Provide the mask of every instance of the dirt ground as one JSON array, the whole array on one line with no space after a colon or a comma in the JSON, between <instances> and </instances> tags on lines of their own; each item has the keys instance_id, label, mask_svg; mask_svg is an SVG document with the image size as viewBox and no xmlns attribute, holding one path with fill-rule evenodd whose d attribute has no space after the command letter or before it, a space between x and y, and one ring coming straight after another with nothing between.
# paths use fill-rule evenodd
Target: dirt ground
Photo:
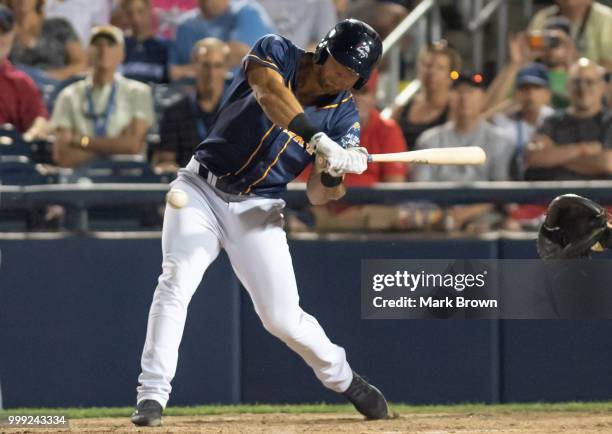
<instances>
[{"instance_id":1,"label":"dirt ground","mask_svg":"<svg viewBox=\"0 0 612 434\"><path fill-rule=\"evenodd\" d=\"M545 434L566 433L575 434L612 433L612 412L587 412L579 411L557 412L496 411L467 413L454 412L442 413L405 413L394 419L382 421L365 421L354 413L304 414L243 414L177 417L165 417L163 428L138 428L133 426L127 418L89 419L75 419L70 421L70 432L152 433L264 433L268 434L313 433L349 433L353 434L372 433L451 434L485 434L494 433ZM35 428L27 430L13 429L1 431L12 433L33 433L50 432L42 429ZM59 429L51 432L67 432Z\"/></svg>"}]
</instances>

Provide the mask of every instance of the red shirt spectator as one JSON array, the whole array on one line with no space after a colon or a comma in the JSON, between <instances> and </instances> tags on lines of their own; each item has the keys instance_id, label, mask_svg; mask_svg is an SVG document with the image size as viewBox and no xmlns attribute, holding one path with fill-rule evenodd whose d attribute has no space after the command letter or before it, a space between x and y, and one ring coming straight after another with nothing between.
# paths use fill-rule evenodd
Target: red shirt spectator
<instances>
[{"instance_id":1,"label":"red shirt spectator","mask_svg":"<svg viewBox=\"0 0 612 434\"><path fill-rule=\"evenodd\" d=\"M401 130L395 121L391 119L382 119L379 112L375 109L370 111L369 117L367 123L363 128L361 132L361 146L365 146L370 154L403 152L407 150L406 144ZM352 186L369 187L379 182L404 181L407 172L406 165L402 163L374 163L368 165L367 171L360 175L352 174L347 174L345 180L345 185Z\"/></svg>"},{"instance_id":2,"label":"red shirt spectator","mask_svg":"<svg viewBox=\"0 0 612 434\"><path fill-rule=\"evenodd\" d=\"M4 59L0 64L0 98L2 102L0 105L0 124L7 123L14 125L17 130L24 134L29 129L38 117L48 118L48 114L39 91L31 78L23 72L15 69L8 59Z\"/></svg>"}]
</instances>

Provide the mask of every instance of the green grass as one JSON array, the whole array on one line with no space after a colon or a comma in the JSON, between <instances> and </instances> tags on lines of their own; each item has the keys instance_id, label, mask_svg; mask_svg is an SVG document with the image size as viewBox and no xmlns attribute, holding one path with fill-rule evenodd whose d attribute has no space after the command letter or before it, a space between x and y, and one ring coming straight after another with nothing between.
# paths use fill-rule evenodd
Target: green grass
<instances>
[{"instance_id":1,"label":"green grass","mask_svg":"<svg viewBox=\"0 0 612 434\"><path fill-rule=\"evenodd\" d=\"M425 405L391 404L392 410L401 413L454 413L513 412L532 411L536 412L545 411L573 411L612 412L612 402L570 402L566 403L540 403L491 405L481 404ZM248 413L324 413L349 412L355 411L351 405L321 404L286 405L274 405L260 404L258 405L210 405L187 407L168 407L164 414L171 416L187 416ZM8 409L0 411L0 418L10 415L65 415L70 419L91 418L128 417L133 409L129 407L95 407L93 408L22 408Z\"/></svg>"}]
</instances>

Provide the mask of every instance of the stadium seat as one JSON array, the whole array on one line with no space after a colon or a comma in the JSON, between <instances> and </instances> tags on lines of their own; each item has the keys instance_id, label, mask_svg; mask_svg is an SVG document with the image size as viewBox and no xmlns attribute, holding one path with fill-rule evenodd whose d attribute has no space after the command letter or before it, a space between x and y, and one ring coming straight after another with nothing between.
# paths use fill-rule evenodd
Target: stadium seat
<instances>
[{"instance_id":1,"label":"stadium seat","mask_svg":"<svg viewBox=\"0 0 612 434\"><path fill-rule=\"evenodd\" d=\"M51 183L56 181L55 177L48 175L43 175L37 171L35 166L30 159L24 156L16 155L0 155L0 183L7 185L25 185L44 184Z\"/></svg>"},{"instance_id":2,"label":"stadium seat","mask_svg":"<svg viewBox=\"0 0 612 434\"><path fill-rule=\"evenodd\" d=\"M68 183L82 182L103 183L156 183L165 182L161 176L155 174L146 160L140 156L126 155L120 155L102 159L97 159L86 165L73 169L72 173L63 180Z\"/></svg>"}]
</instances>

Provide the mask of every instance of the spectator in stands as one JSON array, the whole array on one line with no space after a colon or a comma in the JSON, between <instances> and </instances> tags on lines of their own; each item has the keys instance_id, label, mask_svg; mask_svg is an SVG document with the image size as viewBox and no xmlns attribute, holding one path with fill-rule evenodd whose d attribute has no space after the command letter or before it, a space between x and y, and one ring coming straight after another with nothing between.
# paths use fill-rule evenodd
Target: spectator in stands
<instances>
[{"instance_id":1,"label":"spectator in stands","mask_svg":"<svg viewBox=\"0 0 612 434\"><path fill-rule=\"evenodd\" d=\"M252 45L263 35L274 32L273 24L263 8L256 2L221 0L199 0L199 9L190 12L177 29L176 40L170 50L170 76L172 80L195 78L195 71L190 61L191 51L196 42L205 37L215 37L227 43L230 49L229 62L231 66L239 65L244 55L246 55Z\"/></svg>"},{"instance_id":2,"label":"spectator in stands","mask_svg":"<svg viewBox=\"0 0 612 434\"><path fill-rule=\"evenodd\" d=\"M551 106L556 109L561 109L569 106L569 99L567 93L567 75L570 65L576 61L576 54L575 45L569 35L569 21L563 17L552 17L546 25L545 37L535 38L525 33L521 33L510 38L509 42L510 62L496 77L487 90L487 101L485 105L485 112L492 113L505 110L512 92L518 71L525 66L536 59L540 59L543 64L547 66L549 86L552 93Z\"/></svg>"},{"instance_id":3,"label":"spectator in stands","mask_svg":"<svg viewBox=\"0 0 612 434\"><path fill-rule=\"evenodd\" d=\"M203 140L211 126L225 87L226 80L229 70L228 64L229 48L224 42L214 38L205 38L196 43L192 51L192 63L196 74L196 91L194 95L188 95L172 104L165 111L160 126L160 134L161 138L159 146L153 154L152 163L157 172L170 172L186 165L192 156L194 148Z\"/></svg>"},{"instance_id":4,"label":"spectator in stands","mask_svg":"<svg viewBox=\"0 0 612 434\"><path fill-rule=\"evenodd\" d=\"M361 130L360 135L361 145L367 148L370 154L402 152L408 150L400 128L393 119L382 119L376 105L376 93L378 73L374 72L367 84L359 90L352 90L359 114ZM404 182L406 177L406 168L404 164L396 163L369 164L367 171L360 175L346 174L345 185L350 186L371 186L378 182Z\"/></svg>"},{"instance_id":5,"label":"spectator in stands","mask_svg":"<svg viewBox=\"0 0 612 434\"><path fill-rule=\"evenodd\" d=\"M0 107L0 124L11 124L28 139L45 137L47 132L47 112L39 91L33 81L24 73L15 69L8 58L15 35L15 23L12 11L0 4L0 92L2 103Z\"/></svg>"},{"instance_id":6,"label":"spectator in stands","mask_svg":"<svg viewBox=\"0 0 612 434\"><path fill-rule=\"evenodd\" d=\"M612 9L601 3L591 0L557 0L556 4L539 11L533 18L529 25L529 30L543 30L551 17L564 16L571 22L571 35L576 45L579 55L595 61L608 68L612 68Z\"/></svg>"},{"instance_id":7,"label":"spectator in stands","mask_svg":"<svg viewBox=\"0 0 612 434\"><path fill-rule=\"evenodd\" d=\"M593 61L582 58L571 67L568 85L571 103L567 110L558 112L546 119L530 144L527 159L528 170L525 178L533 180L566 180L608 178L612 173L612 119L603 111L602 100L605 90L604 76L605 69Z\"/></svg>"},{"instance_id":8,"label":"spectator in stands","mask_svg":"<svg viewBox=\"0 0 612 434\"><path fill-rule=\"evenodd\" d=\"M421 91L406 105L395 110L393 116L402 129L408 148L414 148L418 138L423 131L444 123L448 121L450 116L451 89L453 81L450 73L460 69L461 60L459 54L447 45L446 41L442 40L429 45L420 52L418 59L418 68L417 74L422 86Z\"/></svg>"},{"instance_id":9,"label":"spectator in stands","mask_svg":"<svg viewBox=\"0 0 612 434\"><path fill-rule=\"evenodd\" d=\"M155 36L153 30L151 2L147 0L123 0L122 4L128 24L129 36L125 38L125 58L122 68L122 72L126 77L144 82L155 83L168 83L168 73L167 69L169 44L166 40Z\"/></svg>"},{"instance_id":10,"label":"spectator in stands","mask_svg":"<svg viewBox=\"0 0 612 434\"><path fill-rule=\"evenodd\" d=\"M7 0L7 4L14 11L17 27L17 32L15 40L10 56L11 61L19 68L23 68L36 82L41 77L46 76L56 80L64 80L70 77L84 72L86 68L86 56L80 43L78 37L70 23L65 18L44 18L44 0Z\"/></svg>"},{"instance_id":11,"label":"spectator in stands","mask_svg":"<svg viewBox=\"0 0 612 434\"><path fill-rule=\"evenodd\" d=\"M550 94L547 69L543 64L533 63L520 70L517 75L514 98L517 103L506 112L496 115L493 119L493 123L499 127L514 145L515 153L514 164L511 171L514 179L522 179L524 172L524 159L527 146L536 130L542 124L545 119L554 113L553 109L547 105L550 101Z\"/></svg>"},{"instance_id":12,"label":"spectator in stands","mask_svg":"<svg viewBox=\"0 0 612 434\"><path fill-rule=\"evenodd\" d=\"M150 0L151 2L153 17L153 29L155 34L160 37L167 40L174 40L176 35L176 30L185 13L197 8L197 0ZM128 26L127 19L123 8L121 4L123 0L113 0L115 6L111 18L111 23L125 30Z\"/></svg>"},{"instance_id":13,"label":"spectator in stands","mask_svg":"<svg viewBox=\"0 0 612 434\"><path fill-rule=\"evenodd\" d=\"M115 72L124 58L124 46L123 35L120 29L114 26L106 25L92 29L90 45L90 59L93 69L91 75L84 79L70 85L61 92L55 105L52 117L52 124L55 129L56 140L53 147L53 158L57 165L65 167L75 167L101 156L121 154L144 155L146 132L153 123L153 105L150 88L146 85L123 77Z\"/></svg>"},{"instance_id":14,"label":"spectator in stands","mask_svg":"<svg viewBox=\"0 0 612 434\"><path fill-rule=\"evenodd\" d=\"M332 0L257 0L264 8L275 24L278 34L288 38L295 44L308 50L314 51L315 46L338 21L337 13Z\"/></svg>"},{"instance_id":15,"label":"spectator in stands","mask_svg":"<svg viewBox=\"0 0 612 434\"><path fill-rule=\"evenodd\" d=\"M78 36L82 46L87 46L92 28L99 25L103 25L109 23L113 0L46 0L45 5L45 16L48 18L59 17L64 18L69 21Z\"/></svg>"},{"instance_id":16,"label":"spectator in stands","mask_svg":"<svg viewBox=\"0 0 612 434\"><path fill-rule=\"evenodd\" d=\"M459 182L508 180L510 164L514 149L513 145L498 128L483 120L481 114L484 101L484 79L482 74L459 73L454 82L454 90L456 94L456 103L454 120L428 130L421 135L417 141L417 149L441 148L459 146L479 146L484 149L487 155L487 160L484 165L476 166L438 166L416 165L413 169L414 179L418 181L455 181Z\"/></svg>"}]
</instances>

